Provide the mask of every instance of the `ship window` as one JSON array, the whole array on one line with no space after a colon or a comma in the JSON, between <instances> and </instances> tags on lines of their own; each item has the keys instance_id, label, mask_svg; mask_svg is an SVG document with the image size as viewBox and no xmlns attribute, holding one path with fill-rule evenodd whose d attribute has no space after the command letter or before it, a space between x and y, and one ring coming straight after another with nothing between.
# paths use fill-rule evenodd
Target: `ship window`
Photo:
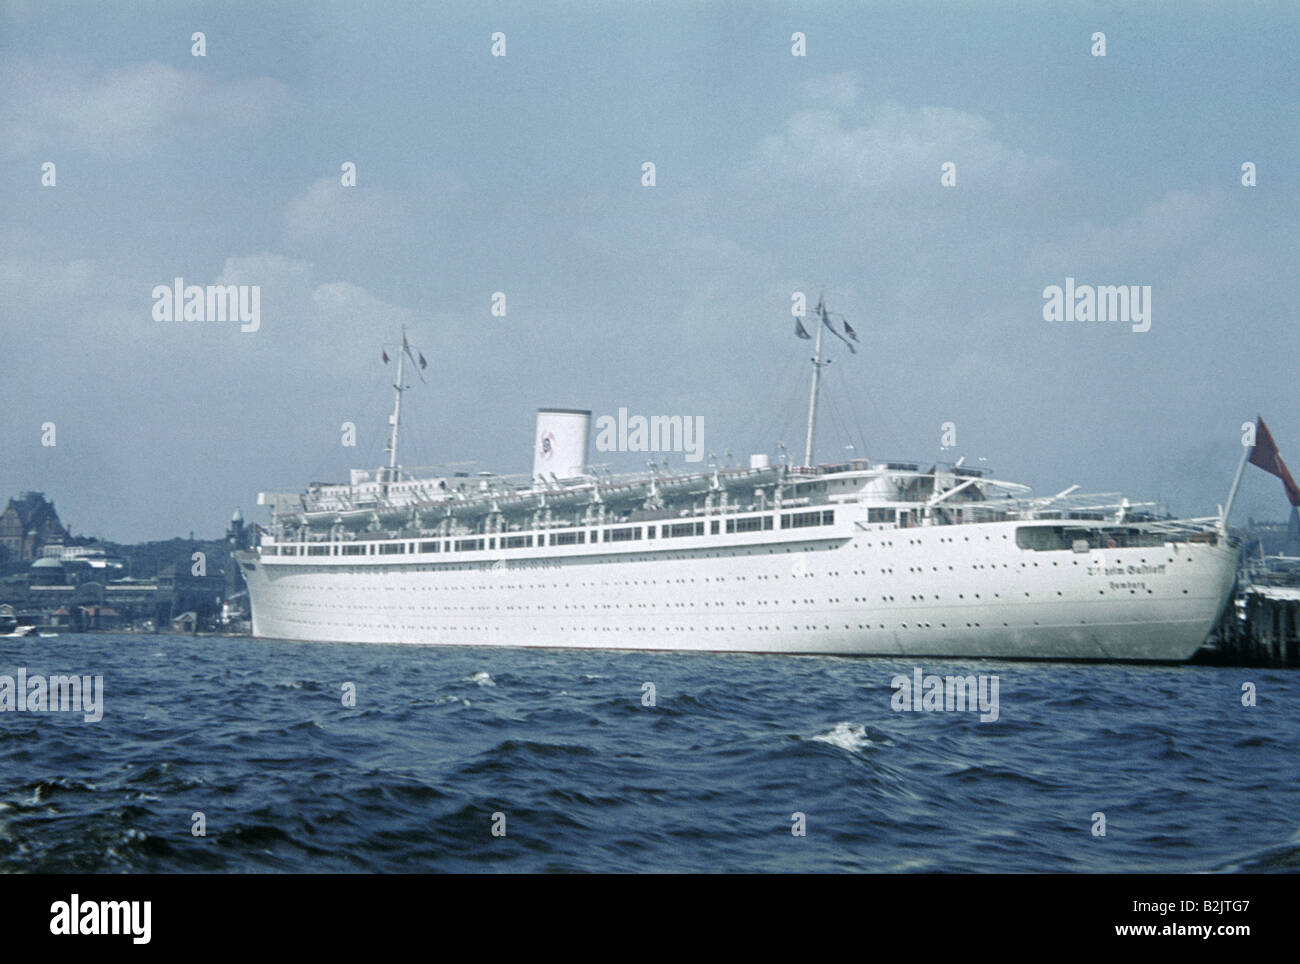
<instances>
[{"instance_id":1,"label":"ship window","mask_svg":"<svg viewBox=\"0 0 1300 964\"><path fill-rule=\"evenodd\" d=\"M345 555L362 555L366 554L367 545L363 544L347 544L342 547L342 553Z\"/></svg>"},{"instance_id":2,"label":"ship window","mask_svg":"<svg viewBox=\"0 0 1300 964\"><path fill-rule=\"evenodd\" d=\"M680 537L698 535L704 535L703 522L694 523L689 522L664 526L664 537Z\"/></svg>"},{"instance_id":3,"label":"ship window","mask_svg":"<svg viewBox=\"0 0 1300 964\"><path fill-rule=\"evenodd\" d=\"M455 541L455 549L458 551L475 551L484 549L484 539L463 539Z\"/></svg>"},{"instance_id":4,"label":"ship window","mask_svg":"<svg viewBox=\"0 0 1300 964\"><path fill-rule=\"evenodd\" d=\"M624 527L626 528L610 529L605 530L605 542L630 541L641 538L641 534L640 527Z\"/></svg>"},{"instance_id":5,"label":"ship window","mask_svg":"<svg viewBox=\"0 0 1300 964\"><path fill-rule=\"evenodd\" d=\"M771 528L771 517L752 517L727 519L727 533L760 531L765 528Z\"/></svg>"},{"instance_id":6,"label":"ship window","mask_svg":"<svg viewBox=\"0 0 1300 964\"><path fill-rule=\"evenodd\" d=\"M508 536L503 538L503 548L515 548L530 547L534 544L532 535L520 535L518 536Z\"/></svg>"},{"instance_id":7,"label":"ship window","mask_svg":"<svg viewBox=\"0 0 1300 964\"><path fill-rule=\"evenodd\" d=\"M379 545L379 554L400 554L405 553L406 549L405 543L385 543Z\"/></svg>"},{"instance_id":8,"label":"ship window","mask_svg":"<svg viewBox=\"0 0 1300 964\"><path fill-rule=\"evenodd\" d=\"M282 547L282 554L288 556L294 556L298 554L297 546L286 545Z\"/></svg>"},{"instance_id":9,"label":"ship window","mask_svg":"<svg viewBox=\"0 0 1300 964\"><path fill-rule=\"evenodd\" d=\"M420 551L426 553L436 553L440 551L440 542L436 541L432 541L430 542L424 542L420 543Z\"/></svg>"},{"instance_id":10,"label":"ship window","mask_svg":"<svg viewBox=\"0 0 1300 964\"><path fill-rule=\"evenodd\" d=\"M719 533L719 526L720 524L718 520L712 520L711 523L710 533L715 535Z\"/></svg>"},{"instance_id":11,"label":"ship window","mask_svg":"<svg viewBox=\"0 0 1300 964\"><path fill-rule=\"evenodd\" d=\"M308 547L307 552L308 556L316 556L329 555L330 546L326 545L313 545Z\"/></svg>"},{"instance_id":12,"label":"ship window","mask_svg":"<svg viewBox=\"0 0 1300 964\"><path fill-rule=\"evenodd\" d=\"M891 508L868 508L868 523L892 523L896 521L896 511Z\"/></svg>"},{"instance_id":13,"label":"ship window","mask_svg":"<svg viewBox=\"0 0 1300 964\"><path fill-rule=\"evenodd\" d=\"M1019 527L1016 531L1016 540L1018 548L1036 551L1061 551L1071 549L1073 538L1078 530L1072 531L1068 537L1066 533L1061 527L1047 526L1036 526L1032 527Z\"/></svg>"},{"instance_id":14,"label":"ship window","mask_svg":"<svg viewBox=\"0 0 1300 964\"><path fill-rule=\"evenodd\" d=\"M789 513L782 516L781 528L800 528L833 523L833 511L827 509L825 512L819 511L796 513Z\"/></svg>"}]
</instances>

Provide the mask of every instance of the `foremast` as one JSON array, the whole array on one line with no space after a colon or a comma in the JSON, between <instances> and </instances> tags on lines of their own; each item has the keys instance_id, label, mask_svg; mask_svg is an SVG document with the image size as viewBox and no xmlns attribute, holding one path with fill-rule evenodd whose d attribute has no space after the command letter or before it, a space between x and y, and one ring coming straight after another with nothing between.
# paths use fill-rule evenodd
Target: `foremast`
<instances>
[{"instance_id":1,"label":"foremast","mask_svg":"<svg viewBox=\"0 0 1300 964\"><path fill-rule=\"evenodd\" d=\"M401 344L398 354L397 378L394 385L395 395L393 412L389 419L391 430L386 449L389 455L388 469L384 480L385 485L400 481L401 473L398 463L398 441L401 418L402 395L410 386L404 385L404 362L409 357L423 383L424 379L422 371L427 365L423 354L414 352L406 337L405 324L401 329ZM389 360L388 355L385 351L382 358L386 364ZM382 470L377 474L384 476Z\"/></svg>"},{"instance_id":2,"label":"foremast","mask_svg":"<svg viewBox=\"0 0 1300 964\"><path fill-rule=\"evenodd\" d=\"M845 335L838 332L831 323L825 306L824 295L820 295L816 311L818 319L814 353L812 360L813 372L810 394L805 451L804 468L811 468L813 464L815 430L822 368L831 364L831 359L823 359L823 332L828 330L843 342L852 354L856 352L849 339L857 340L856 334L844 319ZM795 331L798 337L806 339L812 337L798 324Z\"/></svg>"}]
</instances>

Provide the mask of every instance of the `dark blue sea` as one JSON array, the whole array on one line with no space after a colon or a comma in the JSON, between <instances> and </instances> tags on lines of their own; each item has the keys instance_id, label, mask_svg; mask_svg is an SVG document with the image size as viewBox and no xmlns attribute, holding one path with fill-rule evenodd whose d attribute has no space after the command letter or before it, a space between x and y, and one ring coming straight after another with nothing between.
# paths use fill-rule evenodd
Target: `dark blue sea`
<instances>
[{"instance_id":1,"label":"dark blue sea","mask_svg":"<svg viewBox=\"0 0 1300 964\"><path fill-rule=\"evenodd\" d=\"M1281 670L1049 664L307 644L244 639L90 634L0 641L0 673L103 675L103 719L87 723L80 713L0 712L0 872L659 872L663 871L1074 872L1300 871L1300 674ZM928 674L986 674L999 680L999 718L983 723L976 712L897 712L891 706L894 676L912 676L917 664ZM1254 683L1258 705L1242 706L1242 683ZM344 683L355 683L356 707L343 706ZM203 813L206 835L194 836L194 813ZM646 682L654 683L655 706L643 705ZM806 835L791 833L801 813Z\"/></svg>"}]
</instances>

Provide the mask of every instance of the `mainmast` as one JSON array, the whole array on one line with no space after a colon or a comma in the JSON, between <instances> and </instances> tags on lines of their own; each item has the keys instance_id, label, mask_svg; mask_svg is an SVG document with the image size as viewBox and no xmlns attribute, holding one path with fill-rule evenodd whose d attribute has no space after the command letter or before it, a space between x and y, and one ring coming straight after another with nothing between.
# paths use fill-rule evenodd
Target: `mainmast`
<instances>
[{"instance_id":1,"label":"mainmast","mask_svg":"<svg viewBox=\"0 0 1300 964\"><path fill-rule=\"evenodd\" d=\"M402 325L402 344L398 359L397 380L395 386L395 402L394 411L389 420L391 425L391 434L389 443L387 447L389 452L389 468L388 479L389 483L397 481L397 443L400 418L402 393L405 387L403 383L404 367L404 360L407 350L405 331L406 326Z\"/></svg>"},{"instance_id":2,"label":"mainmast","mask_svg":"<svg viewBox=\"0 0 1300 964\"><path fill-rule=\"evenodd\" d=\"M824 296L819 296L819 302L817 307L818 321L814 356L812 360L814 370L813 374L810 397L804 467L812 467L813 448L820 377L820 370L823 366L822 357L822 343L823 331L827 324L824 302Z\"/></svg>"}]
</instances>

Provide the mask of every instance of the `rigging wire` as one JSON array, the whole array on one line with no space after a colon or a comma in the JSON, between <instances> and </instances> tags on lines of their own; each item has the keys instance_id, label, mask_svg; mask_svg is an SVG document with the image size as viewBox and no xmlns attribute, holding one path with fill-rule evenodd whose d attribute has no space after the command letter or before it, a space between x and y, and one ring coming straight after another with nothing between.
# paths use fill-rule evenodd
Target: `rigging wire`
<instances>
[{"instance_id":1,"label":"rigging wire","mask_svg":"<svg viewBox=\"0 0 1300 964\"><path fill-rule=\"evenodd\" d=\"M863 458L869 457L870 450L868 437L864 430L858 414L858 407L850 390L851 380L847 374L837 375L837 380L843 382L843 392L848 410L853 420L853 426L856 431L856 443L861 446L858 457Z\"/></svg>"},{"instance_id":2,"label":"rigging wire","mask_svg":"<svg viewBox=\"0 0 1300 964\"><path fill-rule=\"evenodd\" d=\"M880 428L880 432L888 436L887 440L897 446L895 452L891 454L895 457L904 457L906 446L900 443L895 430L900 423L891 410L889 419L882 413L881 406L877 403L874 393L864 383L863 390L876 416L877 424Z\"/></svg>"},{"instance_id":3,"label":"rigging wire","mask_svg":"<svg viewBox=\"0 0 1300 964\"><path fill-rule=\"evenodd\" d=\"M785 443L787 452L794 458L796 453L789 448L793 442L796 446L796 451L800 448L797 444L802 437L792 438L790 430L798 425L797 414L800 410L800 397L802 385L801 371L803 365L791 367L787 372L785 383L791 385L777 398L782 398L784 403L781 409L783 413L779 434L770 444ZM761 450L767 450L764 445Z\"/></svg>"},{"instance_id":4,"label":"rigging wire","mask_svg":"<svg viewBox=\"0 0 1300 964\"><path fill-rule=\"evenodd\" d=\"M851 434L845 430L845 425L840 415L835 393L828 390L823 390L823 396L826 400L831 422L832 434L840 439L849 439L851 445ZM838 462L840 458L836 457L825 461Z\"/></svg>"}]
</instances>

